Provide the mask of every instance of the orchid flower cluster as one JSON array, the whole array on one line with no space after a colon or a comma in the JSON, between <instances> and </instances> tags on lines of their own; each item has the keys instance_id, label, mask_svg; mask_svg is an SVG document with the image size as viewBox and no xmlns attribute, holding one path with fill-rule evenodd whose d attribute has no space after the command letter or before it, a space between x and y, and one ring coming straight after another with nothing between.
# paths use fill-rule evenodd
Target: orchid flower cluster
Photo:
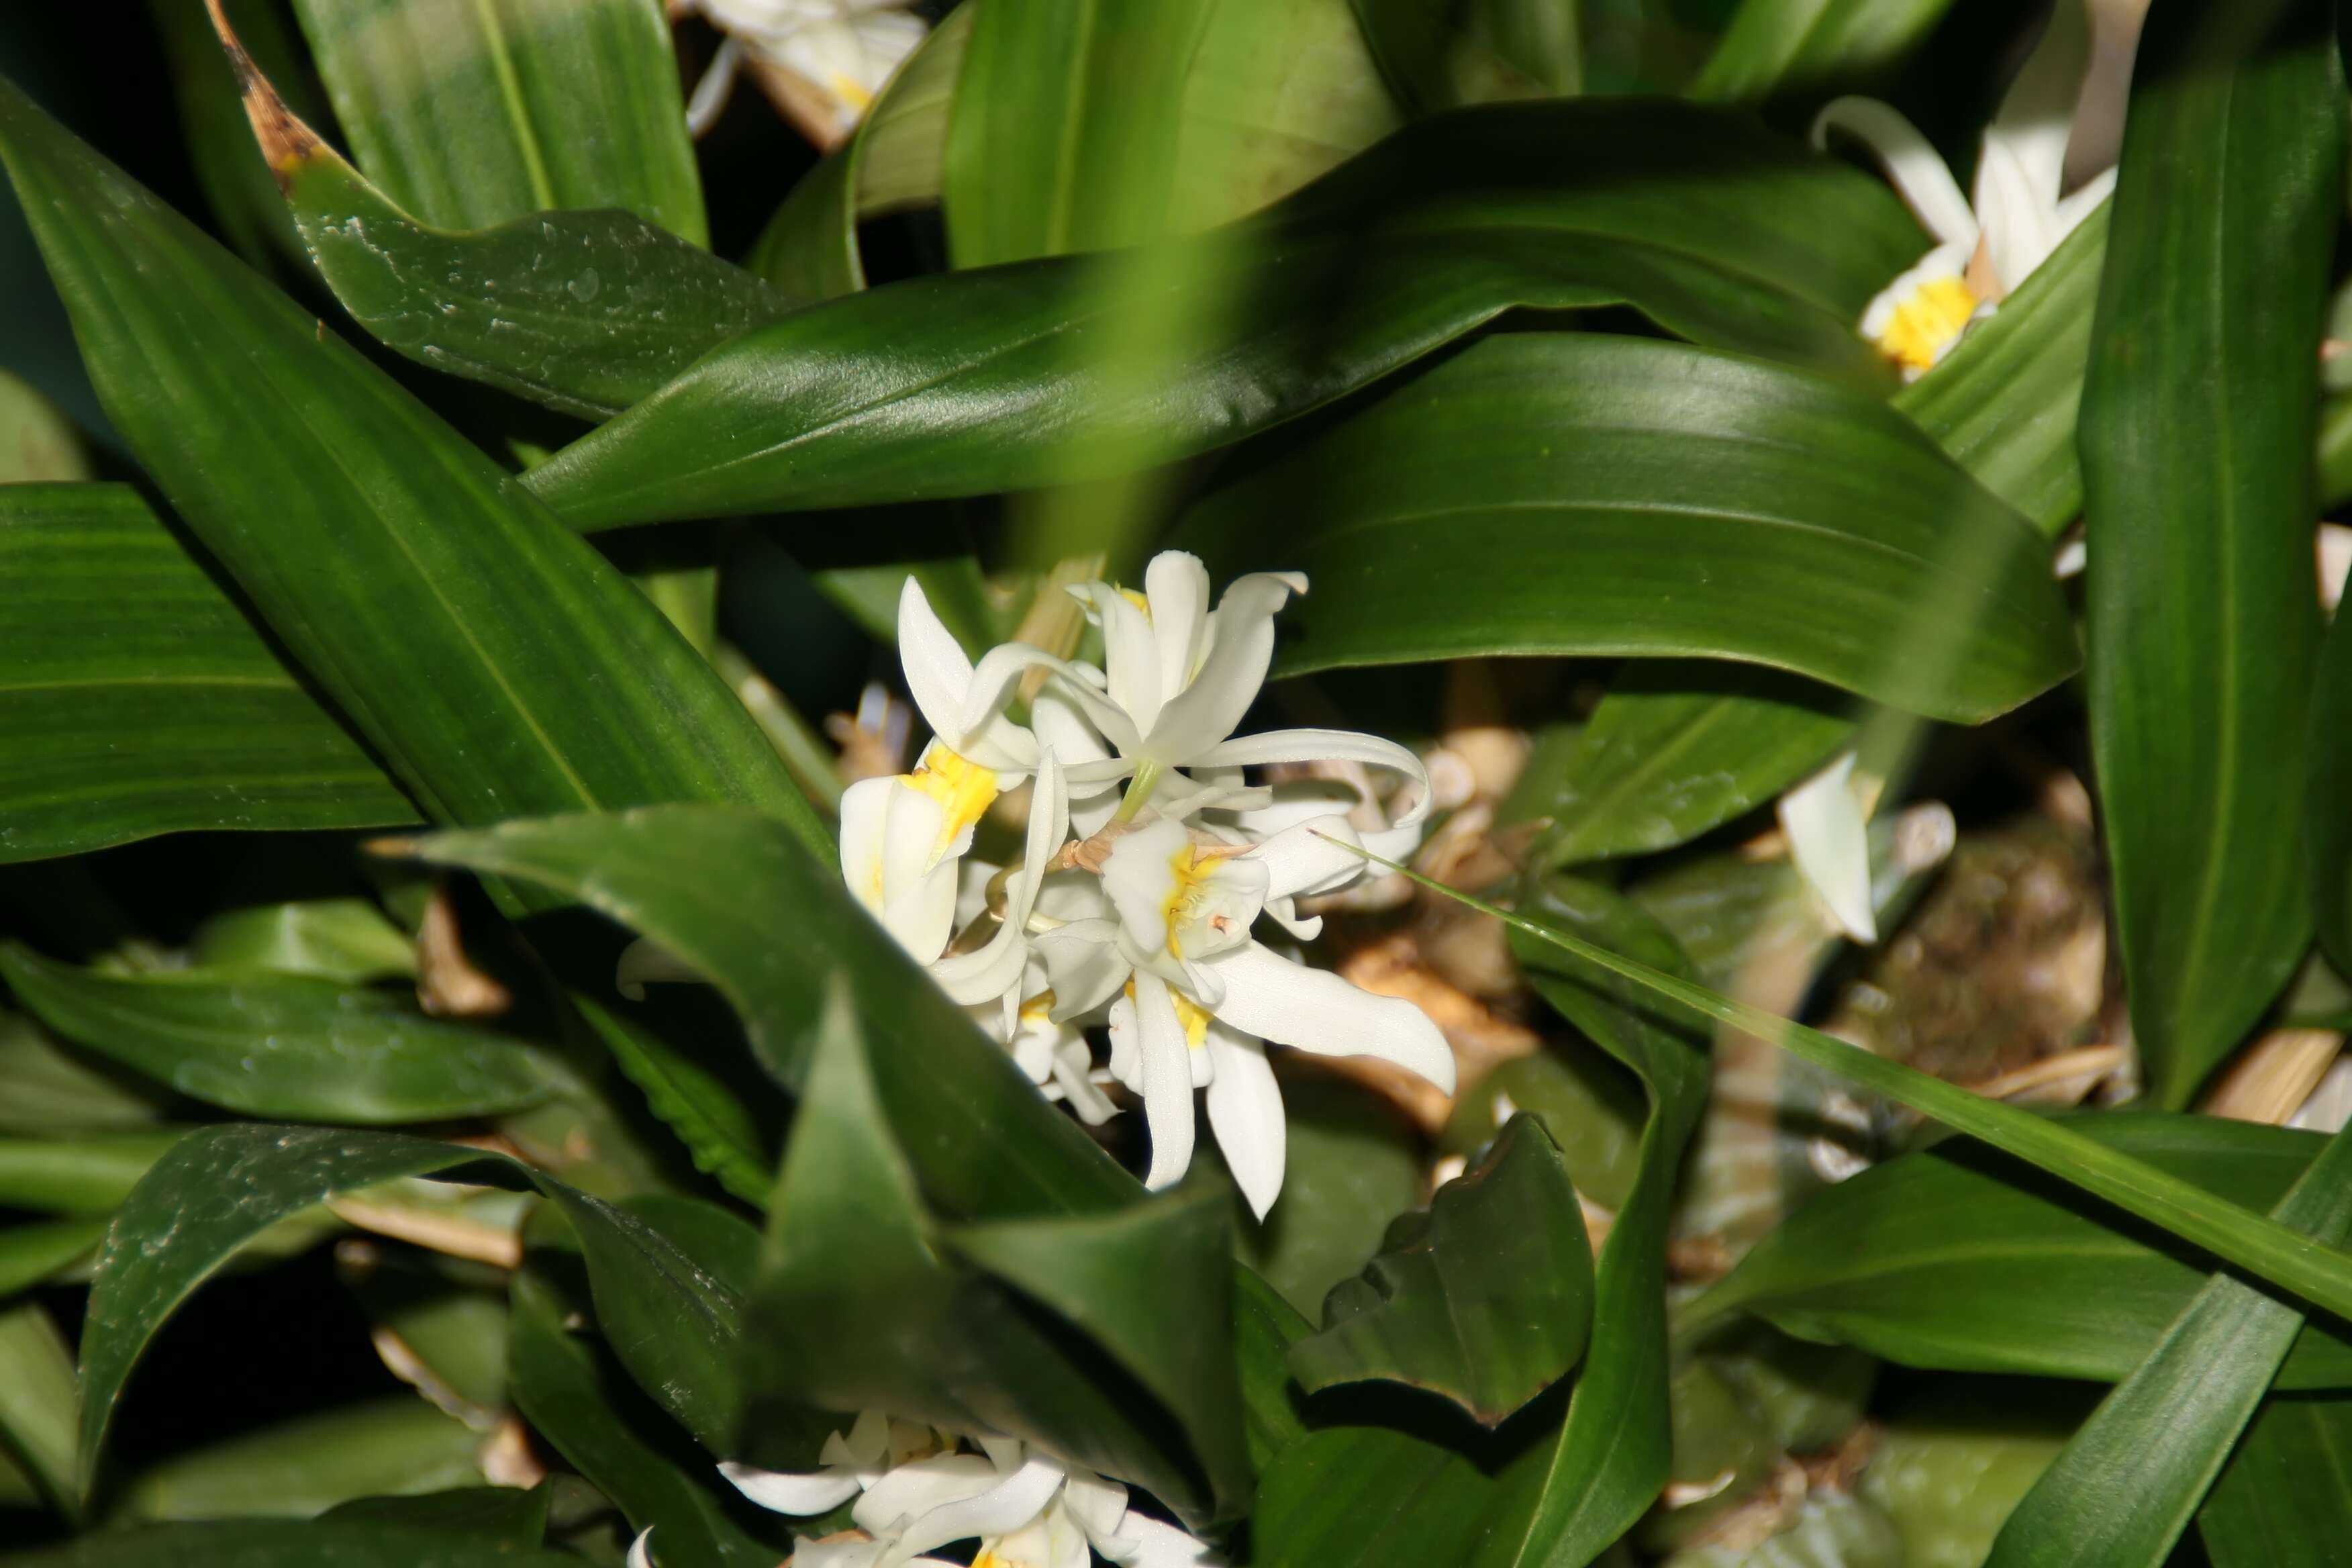
<instances>
[{"instance_id":1,"label":"orchid flower cluster","mask_svg":"<svg viewBox=\"0 0 2352 1568\"><path fill-rule=\"evenodd\" d=\"M1015 642L971 661L910 578L899 603L898 642L909 694L934 735L911 773L854 784L841 803L841 862L849 889L954 1001L970 1008L1045 1091L1095 1124L1115 1112L1103 1087L1114 1081L1142 1098L1151 1145L1147 1186L1165 1188L1186 1173L1195 1142L1193 1091L1205 1089L1208 1121L1239 1188L1261 1217L1278 1195L1286 1160L1283 1106L1264 1046L1387 1058L1452 1091L1454 1058L1440 1031L1410 1002L1370 994L1258 939L1261 918L1291 940L1312 941L1322 926L1298 901L1343 888L1367 872L1363 848L1393 858L1417 844L1430 794L1421 759L1385 739L1334 730L1292 730L1235 737L1268 672L1276 613L1308 584L1297 574L1254 574L1233 582L1212 610L1208 574L1196 557L1171 551L1150 562L1139 594L1098 582L1071 588L1102 634L1103 666L1071 661ZM1363 831L1349 817L1369 804L1313 779L1252 786L1249 767L1334 761L1394 773L1412 803L1387 826ZM981 818L1024 781L1031 786L1021 860L998 868L971 855ZM1086 1030L1108 1026L1108 1066L1097 1068ZM1023 723L1011 711L1024 680L1038 681Z\"/></svg>"},{"instance_id":2,"label":"orchid flower cluster","mask_svg":"<svg viewBox=\"0 0 2352 1568\"><path fill-rule=\"evenodd\" d=\"M957 1542L977 1538L981 1544L971 1568L1087 1568L1092 1552L1124 1568L1202 1568L1217 1561L1207 1545L1172 1525L1130 1510L1125 1487L1013 1438L965 1436L870 1410L860 1413L847 1432L832 1433L820 1453L822 1468L812 1472L773 1472L730 1462L719 1468L750 1500L776 1513L813 1519L849 1503L854 1528L816 1539L795 1537L793 1568L898 1568L902 1563L950 1568L948 1560L923 1554ZM650 1529L632 1546L628 1568L656 1568Z\"/></svg>"}]
</instances>

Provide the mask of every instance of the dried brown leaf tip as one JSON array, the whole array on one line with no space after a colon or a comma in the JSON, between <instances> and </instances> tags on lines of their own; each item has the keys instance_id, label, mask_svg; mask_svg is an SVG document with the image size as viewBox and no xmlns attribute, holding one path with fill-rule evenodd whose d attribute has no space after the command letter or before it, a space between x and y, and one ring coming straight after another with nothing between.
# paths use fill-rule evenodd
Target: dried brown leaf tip
<instances>
[{"instance_id":1,"label":"dried brown leaf tip","mask_svg":"<svg viewBox=\"0 0 2352 1568\"><path fill-rule=\"evenodd\" d=\"M329 152L323 141L292 112L245 50L226 16L223 0L205 0L210 17L230 62L240 96L257 142L283 191L292 172L304 162Z\"/></svg>"}]
</instances>

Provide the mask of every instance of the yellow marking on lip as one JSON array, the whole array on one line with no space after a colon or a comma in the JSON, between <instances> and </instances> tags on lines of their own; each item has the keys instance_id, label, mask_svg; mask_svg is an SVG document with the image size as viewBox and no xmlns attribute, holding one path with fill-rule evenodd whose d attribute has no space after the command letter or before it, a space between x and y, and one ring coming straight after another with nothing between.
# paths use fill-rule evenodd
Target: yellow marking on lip
<instances>
[{"instance_id":1,"label":"yellow marking on lip","mask_svg":"<svg viewBox=\"0 0 2352 1568\"><path fill-rule=\"evenodd\" d=\"M914 772L902 777L908 785L940 803L944 817L939 839L932 848L929 864L935 867L962 833L975 825L1000 795L997 772L969 760L935 740L926 749Z\"/></svg>"},{"instance_id":2,"label":"yellow marking on lip","mask_svg":"<svg viewBox=\"0 0 2352 1568\"><path fill-rule=\"evenodd\" d=\"M841 73L834 73L829 78L828 86L836 96L851 106L856 112L861 116L871 105L874 97L861 83Z\"/></svg>"},{"instance_id":3,"label":"yellow marking on lip","mask_svg":"<svg viewBox=\"0 0 2352 1568\"><path fill-rule=\"evenodd\" d=\"M1926 279L1895 306L1889 322L1877 338L1877 347L1897 363L1920 374L1933 367L1967 326L1980 300L1961 279L1948 276Z\"/></svg>"}]
</instances>

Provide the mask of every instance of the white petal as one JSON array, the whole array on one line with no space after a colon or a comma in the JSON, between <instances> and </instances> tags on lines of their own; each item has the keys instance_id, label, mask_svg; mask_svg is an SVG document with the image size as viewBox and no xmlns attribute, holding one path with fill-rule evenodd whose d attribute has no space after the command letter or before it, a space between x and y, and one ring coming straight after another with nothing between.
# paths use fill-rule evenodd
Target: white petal
<instances>
[{"instance_id":1,"label":"white petal","mask_svg":"<svg viewBox=\"0 0 2352 1568\"><path fill-rule=\"evenodd\" d=\"M1123 1485L1076 1466L1070 1468L1062 1503L1091 1543L1110 1539L1128 1512L1128 1490Z\"/></svg>"},{"instance_id":2,"label":"white petal","mask_svg":"<svg viewBox=\"0 0 2352 1568\"><path fill-rule=\"evenodd\" d=\"M1043 668L1056 679L1064 694L1077 705L1092 724L1122 753L1131 749L1137 732L1125 710L1101 691L1099 678L1089 667L1061 658L1023 643L999 645L982 656L966 696L961 716L966 726L977 726L992 715L1000 715L1020 676L1034 668Z\"/></svg>"},{"instance_id":3,"label":"white petal","mask_svg":"<svg viewBox=\"0 0 2352 1568\"><path fill-rule=\"evenodd\" d=\"M975 699L975 670L958 642L929 606L919 583L910 575L902 588L898 626L898 650L909 691L929 727L955 751L976 763L1009 773L1025 773L1035 764L1034 737L1001 713L1001 696L979 703L980 711L966 716Z\"/></svg>"},{"instance_id":4,"label":"white petal","mask_svg":"<svg viewBox=\"0 0 2352 1568\"><path fill-rule=\"evenodd\" d=\"M1245 1035L1318 1054L1375 1056L1399 1064L1452 1093L1456 1066L1451 1050L1436 1026L1412 1003L1364 992L1338 975L1286 961L1255 942L1211 962L1228 987L1217 1017Z\"/></svg>"},{"instance_id":5,"label":"white petal","mask_svg":"<svg viewBox=\"0 0 2352 1568\"><path fill-rule=\"evenodd\" d=\"M740 68L744 48L740 39L730 36L724 38L694 89L685 109L689 135L699 140L718 122L730 98Z\"/></svg>"},{"instance_id":6,"label":"white petal","mask_svg":"<svg viewBox=\"0 0 2352 1568\"><path fill-rule=\"evenodd\" d=\"M869 1485L852 1512L856 1525L877 1536L887 1536L915 1520L950 1505L976 1498L993 1489L1001 1479L993 1467L982 1455L955 1453L937 1455L894 1467ZM944 1536L908 1549L909 1554L959 1537Z\"/></svg>"},{"instance_id":7,"label":"white petal","mask_svg":"<svg viewBox=\"0 0 2352 1568\"><path fill-rule=\"evenodd\" d=\"M1206 1110L1213 1132L1235 1182L1258 1218L1264 1220L1280 1190L1285 1168L1286 1129L1279 1090L1261 1044L1220 1021L1213 1021L1208 1033L1208 1050L1214 1059L1214 1075L1206 1092Z\"/></svg>"},{"instance_id":8,"label":"white petal","mask_svg":"<svg viewBox=\"0 0 2352 1568\"><path fill-rule=\"evenodd\" d=\"M809 1473L772 1472L730 1461L719 1464L718 1470L752 1502L771 1511L800 1517L821 1515L858 1495L861 1489L858 1476L854 1470L831 1468Z\"/></svg>"},{"instance_id":9,"label":"white petal","mask_svg":"<svg viewBox=\"0 0 2352 1568\"><path fill-rule=\"evenodd\" d=\"M1141 952L1157 953L1168 948L1171 910L1181 885L1174 858L1190 851L1191 838L1181 823L1159 819L1117 839L1102 865L1101 883L1118 911L1124 934Z\"/></svg>"},{"instance_id":10,"label":"white petal","mask_svg":"<svg viewBox=\"0 0 2352 1568\"><path fill-rule=\"evenodd\" d=\"M1164 698L1171 689L1161 686L1160 660L1151 619L1125 595L1108 584L1095 583L1077 590L1100 625L1104 644L1104 662L1109 699L1126 711L1139 732L1148 733L1159 715Z\"/></svg>"},{"instance_id":11,"label":"white petal","mask_svg":"<svg viewBox=\"0 0 2352 1568\"><path fill-rule=\"evenodd\" d=\"M1066 827L1066 802L1055 757L1049 750L1041 755L1031 807L1023 864L1008 880L1006 913L992 936L979 951L943 957L930 966L934 980L960 1005L971 1005L996 1000L1019 985L1027 963L1030 940L1027 926L1047 861L1060 849Z\"/></svg>"},{"instance_id":12,"label":"white petal","mask_svg":"<svg viewBox=\"0 0 2352 1568\"><path fill-rule=\"evenodd\" d=\"M1324 922L1321 916L1301 917L1297 912L1295 900L1291 899L1269 899L1263 912L1276 921L1287 932L1301 942L1315 941L1321 933Z\"/></svg>"},{"instance_id":13,"label":"white petal","mask_svg":"<svg viewBox=\"0 0 2352 1568\"><path fill-rule=\"evenodd\" d=\"M1864 816L1851 783L1856 757L1848 751L1782 795L1776 809L1798 871L1819 894L1841 930L1856 942L1869 944L1876 940Z\"/></svg>"},{"instance_id":14,"label":"white petal","mask_svg":"<svg viewBox=\"0 0 2352 1568\"><path fill-rule=\"evenodd\" d=\"M1003 1535L1022 1528L1042 1512L1064 1482L1064 1470L1057 1462L1041 1458L1031 1459L1011 1476L1000 1479L982 1492L946 1501L909 1521L884 1561L899 1562L937 1546L969 1538Z\"/></svg>"},{"instance_id":15,"label":"white petal","mask_svg":"<svg viewBox=\"0 0 2352 1568\"><path fill-rule=\"evenodd\" d=\"M793 1552L789 1561L793 1568L874 1568L884 1550L883 1542L845 1532L841 1536L823 1541L795 1536ZM927 1563L931 1559L919 1559Z\"/></svg>"},{"instance_id":16,"label":"white petal","mask_svg":"<svg viewBox=\"0 0 2352 1568\"><path fill-rule=\"evenodd\" d=\"M952 928L956 885L956 862L948 859L890 900L878 916L881 924L918 963L929 963L944 951Z\"/></svg>"},{"instance_id":17,"label":"white petal","mask_svg":"<svg viewBox=\"0 0 2352 1568\"><path fill-rule=\"evenodd\" d=\"M830 1436L819 1457L824 1464L848 1463L861 1470L877 1471L884 1467L890 1451L891 1422L886 1413L876 1407L860 1410L845 1436L839 1433ZM839 1458L835 1455L835 1444L840 1445Z\"/></svg>"},{"instance_id":18,"label":"white petal","mask_svg":"<svg viewBox=\"0 0 2352 1568\"><path fill-rule=\"evenodd\" d=\"M1052 749L1064 766L1066 786L1069 784L1068 770L1073 766L1104 763L1111 757L1111 750L1059 683L1048 683L1031 702L1030 719L1039 747ZM1072 789L1070 829L1079 837L1090 837L1107 825L1116 812L1120 796L1118 789L1097 786ZM1121 763L1122 774L1129 765Z\"/></svg>"},{"instance_id":19,"label":"white petal","mask_svg":"<svg viewBox=\"0 0 2352 1568\"><path fill-rule=\"evenodd\" d=\"M2101 204L2113 195L2116 178L2116 170L2110 168L2093 177L2082 186L2060 200L2055 209L2056 226L2061 239L2069 235Z\"/></svg>"},{"instance_id":20,"label":"white petal","mask_svg":"<svg viewBox=\"0 0 2352 1568\"><path fill-rule=\"evenodd\" d=\"M2047 215L2057 202L2074 111L2090 62L2089 26L2080 0L2060 0L2051 7L2049 21L2002 100L1984 137L1982 153L1989 156L1997 149L2040 215ZM1976 212L1990 244L2000 245L1984 197L1985 157L1979 156ZM2000 274L2006 288L2014 289L2025 274Z\"/></svg>"},{"instance_id":21,"label":"white petal","mask_svg":"<svg viewBox=\"0 0 2352 1568\"><path fill-rule=\"evenodd\" d=\"M1019 1469L1025 1460L1024 1445L1021 1439L990 1435L976 1435L973 1440L1001 1475L1008 1475Z\"/></svg>"},{"instance_id":22,"label":"white petal","mask_svg":"<svg viewBox=\"0 0 2352 1568\"><path fill-rule=\"evenodd\" d=\"M1150 606L1151 630L1157 648L1162 697L1182 690L1192 680L1202 658L1208 638L1210 579L1202 561L1188 552L1172 551L1159 552L1146 568L1145 593Z\"/></svg>"},{"instance_id":23,"label":"white petal","mask_svg":"<svg viewBox=\"0 0 2352 1568\"><path fill-rule=\"evenodd\" d=\"M636 1536L627 1553L625 1568L654 1568L653 1561L650 1556L648 1544L653 1527L649 1526Z\"/></svg>"},{"instance_id":24,"label":"white petal","mask_svg":"<svg viewBox=\"0 0 2352 1568\"><path fill-rule=\"evenodd\" d=\"M1327 816L1315 818L1267 838L1245 858L1264 864L1267 871L1266 897L1270 900L1312 895L1352 880L1371 865L1356 850L1362 839L1344 816Z\"/></svg>"},{"instance_id":25,"label":"white petal","mask_svg":"<svg viewBox=\"0 0 2352 1568\"><path fill-rule=\"evenodd\" d=\"M1188 1170L1195 1137L1192 1052L1165 983L1155 975L1139 972L1135 977L1135 1009L1140 1072L1150 1144L1150 1164L1144 1183L1149 1190L1160 1190L1178 1182Z\"/></svg>"},{"instance_id":26,"label":"white petal","mask_svg":"<svg viewBox=\"0 0 2352 1568\"><path fill-rule=\"evenodd\" d=\"M1056 1000L1051 1016L1058 1021L1087 1014L1112 998L1125 983L1131 970L1117 946L1118 926L1109 920L1074 921L1036 939L1035 950L1045 965Z\"/></svg>"},{"instance_id":27,"label":"white petal","mask_svg":"<svg viewBox=\"0 0 2352 1568\"><path fill-rule=\"evenodd\" d=\"M1195 762L1203 766L1264 765L1272 763L1333 760L1356 762L1398 773L1417 794L1412 807L1398 819L1398 826L1418 823L1427 816L1431 798L1425 767L1418 756L1406 748L1378 737L1343 731L1304 729L1266 732L1227 740L1203 752Z\"/></svg>"},{"instance_id":28,"label":"white petal","mask_svg":"<svg viewBox=\"0 0 2352 1568\"><path fill-rule=\"evenodd\" d=\"M1219 602L1207 656L1188 688L1164 703L1156 724L1144 741L1141 753L1166 766L1185 766L1229 736L1255 701L1264 682L1274 646L1273 618L1293 593L1305 594L1306 579L1295 574L1252 574L1230 584Z\"/></svg>"},{"instance_id":29,"label":"white petal","mask_svg":"<svg viewBox=\"0 0 2352 1568\"><path fill-rule=\"evenodd\" d=\"M1111 1003L1108 1016L1109 1051L1108 1068L1113 1079L1132 1092L1140 1094L1142 1085L1139 1040L1139 1027L1136 1005L1130 996L1122 994Z\"/></svg>"},{"instance_id":30,"label":"white petal","mask_svg":"<svg viewBox=\"0 0 2352 1568\"><path fill-rule=\"evenodd\" d=\"M1117 1113L1118 1109L1093 1082L1091 1056L1082 1039L1070 1041L1054 1054L1052 1064L1053 1081L1066 1097L1073 1111L1088 1126L1099 1126Z\"/></svg>"},{"instance_id":31,"label":"white petal","mask_svg":"<svg viewBox=\"0 0 2352 1568\"><path fill-rule=\"evenodd\" d=\"M1131 1511L1119 1529L1129 1553L1113 1559L1130 1568L1210 1568L1223 1562L1210 1545L1163 1521Z\"/></svg>"},{"instance_id":32,"label":"white petal","mask_svg":"<svg viewBox=\"0 0 2352 1568\"><path fill-rule=\"evenodd\" d=\"M1978 168L1975 194L1983 243L2001 298L2016 289L2048 256L2064 236L2057 225L2054 172L2046 190L2015 145L1988 136ZM2057 144L2063 152L2063 124Z\"/></svg>"},{"instance_id":33,"label":"white petal","mask_svg":"<svg viewBox=\"0 0 2352 1568\"><path fill-rule=\"evenodd\" d=\"M1843 96L1826 104L1814 121L1811 135L1815 147L1826 147L1831 131L1843 131L1867 144L1895 188L1926 229L1941 243L1974 247L1979 232L1976 217L1946 164L1928 141L1898 110L1875 100Z\"/></svg>"}]
</instances>

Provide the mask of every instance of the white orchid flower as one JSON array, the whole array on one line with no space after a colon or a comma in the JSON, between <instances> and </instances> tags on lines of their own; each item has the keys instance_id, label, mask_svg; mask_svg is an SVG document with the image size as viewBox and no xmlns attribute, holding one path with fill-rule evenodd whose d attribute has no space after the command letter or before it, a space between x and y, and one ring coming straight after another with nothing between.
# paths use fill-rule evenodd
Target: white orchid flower
<instances>
[{"instance_id":1,"label":"white orchid flower","mask_svg":"<svg viewBox=\"0 0 2352 1568\"><path fill-rule=\"evenodd\" d=\"M1969 324L2020 286L2114 187L2111 167L2070 194L2062 195L2066 153L2090 59L2084 11L2078 0L2058 0L2049 24L1983 136L1971 196L1966 197L1940 155L1909 121L1886 103L1853 96L1833 100L1822 110L1811 130L1815 146L1825 146L1832 131L1853 135L1869 147L1905 201L1938 244L1872 300L1859 329L1913 380L1940 362Z\"/></svg>"},{"instance_id":2,"label":"white orchid flower","mask_svg":"<svg viewBox=\"0 0 2352 1568\"><path fill-rule=\"evenodd\" d=\"M745 57L791 74L818 96L841 136L856 127L890 77L922 41L928 29L921 19L905 13L911 0L672 0L672 14L698 12L726 37L688 102L688 121L693 135L703 135L722 113Z\"/></svg>"},{"instance_id":3,"label":"white orchid flower","mask_svg":"<svg viewBox=\"0 0 2352 1568\"><path fill-rule=\"evenodd\" d=\"M856 1537L795 1541L794 1568L886 1568L941 1561L920 1554L961 1540L980 1540L973 1568L1086 1568L1091 1551L1132 1568L1177 1568L1216 1562L1204 1543L1171 1526L1129 1510L1126 1488L1016 1439L971 1437L967 1451L953 1435L939 1433L928 1447L893 1447L889 1436L907 1430L929 1434L931 1429L864 1411L847 1434L834 1433L822 1452L824 1468L808 1473L769 1472L730 1463L719 1468L755 1504L799 1518L823 1513L854 1499Z\"/></svg>"},{"instance_id":4,"label":"white orchid flower","mask_svg":"<svg viewBox=\"0 0 2352 1568\"><path fill-rule=\"evenodd\" d=\"M1818 895L1838 928L1853 941L1868 945L1877 941L1866 824L1880 787L1879 781L1856 774L1857 753L1848 749L1780 797L1776 811L1797 870Z\"/></svg>"},{"instance_id":5,"label":"white orchid flower","mask_svg":"<svg viewBox=\"0 0 2352 1568\"><path fill-rule=\"evenodd\" d=\"M1164 1189L1188 1169L1194 1141L1192 1090L1206 1087L1211 1127L1240 1188L1261 1218L1279 1194L1286 1137L1278 1090L1263 1052L1265 1041L1327 1055L1370 1055L1396 1062L1451 1092L1455 1063L1441 1032L1409 1001L1371 995L1337 975L1285 959L1252 938L1251 927L1269 904L1341 884L1361 871L1357 836L1342 817L1323 816L1254 846L1225 843L1165 817L1116 837L1101 867L1102 914L1067 921L1036 939L1063 1017L1111 1003L1112 1074L1143 1096L1152 1148L1146 1186Z\"/></svg>"}]
</instances>

